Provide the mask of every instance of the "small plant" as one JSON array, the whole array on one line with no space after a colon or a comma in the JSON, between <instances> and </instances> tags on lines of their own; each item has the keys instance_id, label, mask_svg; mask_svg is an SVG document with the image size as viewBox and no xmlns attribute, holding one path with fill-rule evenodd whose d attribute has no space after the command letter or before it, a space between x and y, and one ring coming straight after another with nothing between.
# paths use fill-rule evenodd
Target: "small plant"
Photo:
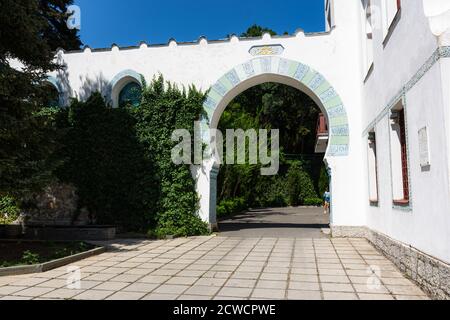
<instances>
[{"instance_id":1,"label":"small plant","mask_svg":"<svg viewBox=\"0 0 450 320\"><path fill-rule=\"evenodd\" d=\"M16 202L12 197L8 196L2 196L4 197L0 197L0 224L10 224L17 220L19 216L20 211Z\"/></svg>"},{"instance_id":2,"label":"small plant","mask_svg":"<svg viewBox=\"0 0 450 320\"><path fill-rule=\"evenodd\" d=\"M39 254L32 253L32 252L28 250L23 253L22 260L23 264L28 265L32 265L37 264L40 262L40 258Z\"/></svg>"},{"instance_id":3,"label":"small plant","mask_svg":"<svg viewBox=\"0 0 450 320\"><path fill-rule=\"evenodd\" d=\"M49 242L48 245L55 250L54 252L51 256L52 259L58 259L77 254L83 252L88 251L89 247L86 243L82 242L75 242L63 247L59 247L56 244Z\"/></svg>"}]
</instances>

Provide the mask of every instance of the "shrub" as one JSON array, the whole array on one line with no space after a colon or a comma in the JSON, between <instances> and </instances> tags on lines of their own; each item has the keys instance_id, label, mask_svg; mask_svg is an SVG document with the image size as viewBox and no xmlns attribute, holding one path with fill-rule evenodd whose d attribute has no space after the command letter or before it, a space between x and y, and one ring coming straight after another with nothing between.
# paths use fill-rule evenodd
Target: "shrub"
<instances>
[{"instance_id":1,"label":"shrub","mask_svg":"<svg viewBox=\"0 0 450 320\"><path fill-rule=\"evenodd\" d=\"M222 185L220 198L224 200L228 199L243 198L249 207L279 207L305 205L319 205L318 196L316 190L314 177L311 163L297 160L287 162L281 166L279 174L274 176L262 176L260 175L258 166L225 166L221 171L219 178L219 185ZM229 215L231 211L227 210L227 201L219 201L218 209L218 216Z\"/></svg>"},{"instance_id":2,"label":"shrub","mask_svg":"<svg viewBox=\"0 0 450 320\"><path fill-rule=\"evenodd\" d=\"M254 188L254 193L257 195L254 200L252 204L253 207L283 207L287 205L289 201L288 199L286 181L284 175L277 175L279 176L267 177L260 177L256 184Z\"/></svg>"},{"instance_id":3,"label":"shrub","mask_svg":"<svg viewBox=\"0 0 450 320\"><path fill-rule=\"evenodd\" d=\"M12 197L8 196L2 196L4 197L0 197L0 224L10 224L17 220L19 216L20 212L20 210L16 202Z\"/></svg>"},{"instance_id":4,"label":"shrub","mask_svg":"<svg viewBox=\"0 0 450 320\"><path fill-rule=\"evenodd\" d=\"M234 199L229 199L221 201L219 205L217 207L217 216L220 217L230 216L233 215L238 214L248 209L248 207L244 198L236 198Z\"/></svg>"},{"instance_id":5,"label":"shrub","mask_svg":"<svg viewBox=\"0 0 450 320\"><path fill-rule=\"evenodd\" d=\"M307 199L313 199L318 198L318 196L315 190L313 181L311 177L308 172L302 170L299 174L299 179L298 183L299 185L300 191L299 195L300 203L304 203Z\"/></svg>"},{"instance_id":6,"label":"shrub","mask_svg":"<svg viewBox=\"0 0 450 320\"><path fill-rule=\"evenodd\" d=\"M227 210L225 206L224 206L222 202L219 205L218 203L216 210L217 218L225 217L228 216Z\"/></svg>"},{"instance_id":7,"label":"shrub","mask_svg":"<svg viewBox=\"0 0 450 320\"><path fill-rule=\"evenodd\" d=\"M297 162L293 162L288 171L287 176L287 182L288 204L291 206L296 206L300 204L300 196L302 188L301 180L302 178L302 171L301 173L302 168L300 162L295 161Z\"/></svg>"},{"instance_id":8,"label":"shrub","mask_svg":"<svg viewBox=\"0 0 450 320\"><path fill-rule=\"evenodd\" d=\"M323 204L323 200L318 198L308 198L303 201L303 205L308 206L312 206L321 207Z\"/></svg>"}]
</instances>

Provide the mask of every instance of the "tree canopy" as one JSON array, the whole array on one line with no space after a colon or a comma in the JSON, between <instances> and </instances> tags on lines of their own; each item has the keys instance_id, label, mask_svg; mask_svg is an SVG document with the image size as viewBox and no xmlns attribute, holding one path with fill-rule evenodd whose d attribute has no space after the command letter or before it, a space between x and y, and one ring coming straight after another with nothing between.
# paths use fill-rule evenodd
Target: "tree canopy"
<instances>
[{"instance_id":1,"label":"tree canopy","mask_svg":"<svg viewBox=\"0 0 450 320\"><path fill-rule=\"evenodd\" d=\"M255 24L253 25L247 29L247 31L241 34L241 37L259 37L263 35L264 33L268 33L272 35L273 36L278 34L273 30L269 28L258 26L260 25Z\"/></svg>"},{"instance_id":2,"label":"tree canopy","mask_svg":"<svg viewBox=\"0 0 450 320\"><path fill-rule=\"evenodd\" d=\"M54 59L54 50L58 47L73 49L79 47L81 43L75 31L68 30L65 22L66 16L65 12L68 5L72 4L72 0L1 0L0 5L0 145L0 194L7 194L22 195L38 189L47 183L54 165L50 156L56 147L51 118L48 113L42 112L49 99L48 86L44 85L48 72L59 68ZM10 64L14 61L19 63L14 67ZM17 67L22 64L22 68Z\"/></svg>"}]
</instances>

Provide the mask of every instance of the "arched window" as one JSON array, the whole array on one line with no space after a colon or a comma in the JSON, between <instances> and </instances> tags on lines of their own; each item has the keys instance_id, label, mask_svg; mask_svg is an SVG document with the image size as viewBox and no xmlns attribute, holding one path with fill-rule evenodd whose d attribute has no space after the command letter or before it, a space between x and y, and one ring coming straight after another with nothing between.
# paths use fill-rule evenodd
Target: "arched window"
<instances>
[{"instance_id":1,"label":"arched window","mask_svg":"<svg viewBox=\"0 0 450 320\"><path fill-rule=\"evenodd\" d=\"M134 107L140 106L139 105L141 101L142 91L141 85L135 82L130 82L123 87L119 94L119 106L122 107L129 105L130 105Z\"/></svg>"},{"instance_id":2,"label":"arched window","mask_svg":"<svg viewBox=\"0 0 450 320\"><path fill-rule=\"evenodd\" d=\"M60 94L57 88L51 83L45 83L43 88L44 90L44 101L45 107L59 107L60 105Z\"/></svg>"}]
</instances>

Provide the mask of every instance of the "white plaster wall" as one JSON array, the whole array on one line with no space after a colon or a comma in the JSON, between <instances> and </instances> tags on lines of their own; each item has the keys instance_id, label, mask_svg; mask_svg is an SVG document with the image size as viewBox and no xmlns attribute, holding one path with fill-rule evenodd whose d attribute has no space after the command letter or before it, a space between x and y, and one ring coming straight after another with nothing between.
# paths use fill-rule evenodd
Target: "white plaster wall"
<instances>
[{"instance_id":1,"label":"white plaster wall","mask_svg":"<svg viewBox=\"0 0 450 320\"><path fill-rule=\"evenodd\" d=\"M436 38L432 35L420 1L402 1L402 15L400 20L385 47L383 47L383 39L382 29L374 29L374 69L372 74L368 79L365 85L364 94L364 109L363 120L365 128L372 122L389 103L390 101L424 64L427 59L431 56L438 46ZM380 5L382 0L373 0L374 5Z\"/></svg>"},{"instance_id":2,"label":"white plaster wall","mask_svg":"<svg viewBox=\"0 0 450 320\"><path fill-rule=\"evenodd\" d=\"M385 114L375 126L378 140L379 190L379 207L370 207L366 194L367 219L368 227L447 262L450 262L450 219L448 154L445 115L449 106L448 101L444 104L441 71L442 64L448 64L447 58L433 67L406 95L406 115L408 140L411 198L411 210L404 210L393 208L393 196L390 151L391 147L389 142L390 128L389 114ZM402 1L402 16L385 48L380 44L383 40L381 31L375 32L374 71L365 84L363 121L366 127L376 119L407 82L411 79L438 47L438 40L431 32L421 1ZM426 125L428 128L432 166L430 171L422 171L419 161L419 150L418 131Z\"/></svg>"},{"instance_id":3,"label":"white plaster wall","mask_svg":"<svg viewBox=\"0 0 450 320\"><path fill-rule=\"evenodd\" d=\"M366 226L365 201L364 196L368 188L366 172L366 158L367 143L361 143L361 133L363 129L361 121L362 117L362 83L361 79L363 59L361 43L362 31L361 24L360 1L334 0L334 16L336 40L337 45L328 57L332 65L327 65L330 70L337 69L341 70L341 79L330 80L330 84L337 87L347 109L350 127L350 154L348 158L335 158L330 165L334 179L337 183L331 186L333 206L332 215L332 225L337 226ZM333 60L336 55L337 60Z\"/></svg>"}]
</instances>

